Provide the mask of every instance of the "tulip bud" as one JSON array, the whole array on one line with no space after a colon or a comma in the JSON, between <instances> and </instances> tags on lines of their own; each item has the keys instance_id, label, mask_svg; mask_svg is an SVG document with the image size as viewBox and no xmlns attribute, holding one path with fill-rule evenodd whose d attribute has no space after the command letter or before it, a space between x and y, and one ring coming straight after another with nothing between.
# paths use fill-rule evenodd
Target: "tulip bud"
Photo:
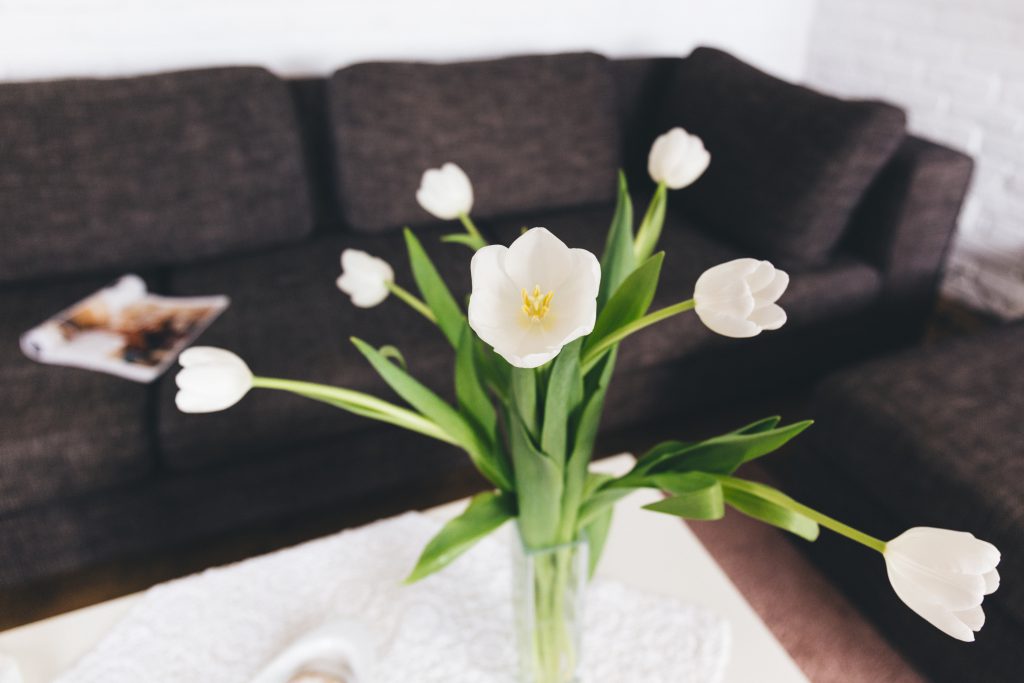
<instances>
[{"instance_id":1,"label":"tulip bud","mask_svg":"<svg viewBox=\"0 0 1024 683\"><path fill-rule=\"evenodd\" d=\"M239 402L252 387L253 375L244 361L235 354L224 349L212 347L193 347L183 351L179 358L182 369L175 378L179 390L174 401L179 409L186 413L203 413L223 410Z\"/></svg>"},{"instance_id":2,"label":"tulip bud","mask_svg":"<svg viewBox=\"0 0 1024 683\"><path fill-rule=\"evenodd\" d=\"M337 287L351 298L352 303L357 307L370 308L378 305L386 299L389 293L389 286L394 280L394 272L390 265L384 260L360 250L346 249L341 254L342 273L336 281Z\"/></svg>"},{"instance_id":3,"label":"tulip bud","mask_svg":"<svg viewBox=\"0 0 1024 683\"><path fill-rule=\"evenodd\" d=\"M981 606L984 596L995 591L999 585L999 576L996 568L1001 554L994 545L976 538L970 533L937 528L917 527L909 530L887 543L884 553L888 577L898 597L917 614L948 635L963 641L973 641L975 632L983 627L985 616Z\"/></svg>"},{"instance_id":4,"label":"tulip bud","mask_svg":"<svg viewBox=\"0 0 1024 683\"><path fill-rule=\"evenodd\" d=\"M682 128L676 127L656 139L651 148L647 167L654 182L663 183L670 189L680 189L693 183L703 174L710 162L710 156L699 137L690 134Z\"/></svg>"},{"instance_id":5,"label":"tulip bud","mask_svg":"<svg viewBox=\"0 0 1024 683\"><path fill-rule=\"evenodd\" d=\"M424 172L416 197L419 204L429 213L442 220L453 220L464 214L468 215L473 205L473 190L470 180L463 170L454 163L448 162L438 169L430 169Z\"/></svg>"},{"instance_id":6,"label":"tulip bud","mask_svg":"<svg viewBox=\"0 0 1024 683\"><path fill-rule=\"evenodd\" d=\"M727 337L741 338L757 336L762 330L776 330L786 322L786 315L782 308L775 304L788 285L790 277L784 271L776 270L770 262L747 258L741 258L718 265L704 272L696 282L694 295L695 311L703 323L714 332Z\"/></svg>"}]
</instances>

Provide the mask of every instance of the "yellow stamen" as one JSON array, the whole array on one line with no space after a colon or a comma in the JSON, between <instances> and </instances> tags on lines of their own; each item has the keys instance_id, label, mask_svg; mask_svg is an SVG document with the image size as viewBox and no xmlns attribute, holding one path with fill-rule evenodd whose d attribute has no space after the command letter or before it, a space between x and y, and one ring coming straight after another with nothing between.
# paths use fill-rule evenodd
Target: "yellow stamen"
<instances>
[{"instance_id":1,"label":"yellow stamen","mask_svg":"<svg viewBox=\"0 0 1024 683\"><path fill-rule=\"evenodd\" d=\"M529 319L536 321L542 320L549 311L554 292L550 291L542 296L540 286L536 285L532 293L529 293L525 288L521 290L523 303L522 310Z\"/></svg>"}]
</instances>

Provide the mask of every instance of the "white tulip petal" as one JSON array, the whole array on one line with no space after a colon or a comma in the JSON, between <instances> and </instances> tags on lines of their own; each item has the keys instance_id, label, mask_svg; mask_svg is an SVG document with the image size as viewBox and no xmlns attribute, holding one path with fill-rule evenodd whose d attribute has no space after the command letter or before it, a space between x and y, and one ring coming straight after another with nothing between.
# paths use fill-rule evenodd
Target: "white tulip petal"
<instances>
[{"instance_id":1,"label":"white tulip petal","mask_svg":"<svg viewBox=\"0 0 1024 683\"><path fill-rule=\"evenodd\" d=\"M175 395L175 402L176 406L181 412L193 414L198 413L216 412L223 409L218 405L202 395L180 391Z\"/></svg>"},{"instance_id":2,"label":"white tulip petal","mask_svg":"<svg viewBox=\"0 0 1024 683\"><path fill-rule=\"evenodd\" d=\"M1000 587L1000 575L996 569L993 569L982 575L985 582L985 594L988 595L993 593Z\"/></svg>"},{"instance_id":3,"label":"white tulip petal","mask_svg":"<svg viewBox=\"0 0 1024 683\"><path fill-rule=\"evenodd\" d=\"M573 275L574 255L567 245L545 228L533 228L514 241L509 247L505 262L505 272L518 288L530 291L538 285L543 293L557 289Z\"/></svg>"},{"instance_id":4,"label":"white tulip petal","mask_svg":"<svg viewBox=\"0 0 1024 683\"><path fill-rule=\"evenodd\" d=\"M968 532L928 527L914 527L889 542L887 546L897 552L913 556L919 562L927 566L941 570L982 574L996 567L1000 560L1000 552L994 545L976 538Z\"/></svg>"},{"instance_id":5,"label":"white tulip petal","mask_svg":"<svg viewBox=\"0 0 1024 683\"><path fill-rule=\"evenodd\" d=\"M897 557L888 562L890 579L893 585L902 584L907 593L951 610L964 610L981 604L984 597L985 583L981 575L945 572L921 565L908 558Z\"/></svg>"},{"instance_id":6,"label":"white tulip petal","mask_svg":"<svg viewBox=\"0 0 1024 683\"><path fill-rule=\"evenodd\" d=\"M336 285L341 291L349 296L353 304L359 307L366 308L378 305L384 301L390 293L389 286L394 280L394 271L386 261L360 250L346 249L341 254L342 275L336 280Z\"/></svg>"},{"instance_id":7,"label":"white tulip petal","mask_svg":"<svg viewBox=\"0 0 1024 683\"><path fill-rule=\"evenodd\" d=\"M703 312L698 308L696 312L702 323L712 331L723 336L734 338L748 338L756 336L761 332L761 328L755 324L745 319L714 313Z\"/></svg>"},{"instance_id":8,"label":"white tulip petal","mask_svg":"<svg viewBox=\"0 0 1024 683\"><path fill-rule=\"evenodd\" d=\"M944 633L956 639L966 642L973 642L975 638L974 631L952 612L936 605L917 605L907 604L913 611Z\"/></svg>"},{"instance_id":9,"label":"white tulip petal","mask_svg":"<svg viewBox=\"0 0 1024 683\"><path fill-rule=\"evenodd\" d=\"M788 287L790 280L788 273L775 269L774 276L770 282L762 288L758 289L753 292L754 297L760 302L774 303L779 299Z\"/></svg>"},{"instance_id":10,"label":"white tulip petal","mask_svg":"<svg viewBox=\"0 0 1024 683\"><path fill-rule=\"evenodd\" d=\"M985 622L985 614L982 606L977 606L969 609L955 612L954 615L967 627L976 632L981 630Z\"/></svg>"},{"instance_id":11,"label":"white tulip petal","mask_svg":"<svg viewBox=\"0 0 1024 683\"><path fill-rule=\"evenodd\" d=\"M754 269L744 277L752 293L755 293L767 287L775 279L775 268L769 261L760 261Z\"/></svg>"},{"instance_id":12,"label":"white tulip petal","mask_svg":"<svg viewBox=\"0 0 1024 683\"><path fill-rule=\"evenodd\" d=\"M776 304L769 304L765 306L757 308L749 315L748 320L764 330L775 330L781 328L787 320L787 316L784 310Z\"/></svg>"}]
</instances>

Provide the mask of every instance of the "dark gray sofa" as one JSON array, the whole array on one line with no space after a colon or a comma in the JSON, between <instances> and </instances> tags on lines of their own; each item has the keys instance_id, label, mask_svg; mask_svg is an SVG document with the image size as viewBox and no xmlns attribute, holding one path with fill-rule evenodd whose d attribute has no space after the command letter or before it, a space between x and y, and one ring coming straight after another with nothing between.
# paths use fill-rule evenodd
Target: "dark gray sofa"
<instances>
[{"instance_id":1,"label":"dark gray sofa","mask_svg":"<svg viewBox=\"0 0 1024 683\"><path fill-rule=\"evenodd\" d=\"M968 530L1003 550L999 570L1003 580L999 590L984 601L986 624L974 643L955 642L907 609L890 589L879 557L827 533L816 544L804 544L805 550L829 572L896 645L905 651L933 681L1019 681L1024 671L1024 590L1018 578L1024 575L1024 372L1024 325L1018 324L907 351L852 366L829 376L812 391L807 412L818 422L786 456L775 460L772 470L796 496L884 539L893 538L914 525Z\"/></svg>"},{"instance_id":2,"label":"dark gray sofa","mask_svg":"<svg viewBox=\"0 0 1024 683\"><path fill-rule=\"evenodd\" d=\"M229 294L233 304L200 341L236 350L260 374L328 382L388 393L347 341L351 334L402 348L414 373L439 390L450 387L451 355L437 332L398 302L358 311L334 287L342 248L357 247L390 260L401 283L411 283L399 227L413 224L454 290L467 292L469 252L436 240L444 231L412 200L421 170L451 160L463 166L476 184L478 222L492 240L509 241L523 225L546 225L571 244L599 251L611 214L617 167L625 167L642 212L650 190L645 155L656 134L680 124L705 138L714 160L706 178L672 197L662 246L669 253L655 306L687 296L702 269L740 255L771 257L793 277L783 301L790 321L780 332L741 342L714 336L686 315L640 334L623 351L606 418L606 433L805 380L859 357L914 341L933 302L943 260L973 165L965 155L905 134L901 111L877 102L844 102L771 78L721 52L702 48L686 59L609 60L590 54L527 57L469 64L370 64L342 69L330 78L287 82L254 68L215 69L126 79L0 85L0 380L5 396L0 425L0 589L14 592L45 578L331 507L357 509L386 499L395 512L454 482L475 483L466 459L451 449L291 396L257 391L229 412L187 416L174 409L172 376L147 387L84 371L36 365L21 355L16 339L26 328L125 272L139 272L154 291L170 294Z\"/></svg>"}]
</instances>

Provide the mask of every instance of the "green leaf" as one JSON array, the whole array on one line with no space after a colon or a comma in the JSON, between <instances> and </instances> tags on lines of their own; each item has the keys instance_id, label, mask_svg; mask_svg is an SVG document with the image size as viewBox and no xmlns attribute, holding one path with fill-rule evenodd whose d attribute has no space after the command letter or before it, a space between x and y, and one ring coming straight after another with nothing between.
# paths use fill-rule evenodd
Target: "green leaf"
<instances>
[{"instance_id":1,"label":"green leaf","mask_svg":"<svg viewBox=\"0 0 1024 683\"><path fill-rule=\"evenodd\" d=\"M725 486L724 493L726 502L742 513L759 520L790 532L807 540L812 541L816 540L819 534L819 526L815 521L795 511L788 509L777 503L749 492Z\"/></svg>"},{"instance_id":2,"label":"green leaf","mask_svg":"<svg viewBox=\"0 0 1024 683\"><path fill-rule=\"evenodd\" d=\"M759 433L773 429L777 426L781 419L779 416L774 416L763 418L731 432L733 434L754 434Z\"/></svg>"},{"instance_id":3,"label":"green leaf","mask_svg":"<svg viewBox=\"0 0 1024 683\"><path fill-rule=\"evenodd\" d=\"M674 451L670 449L651 460L644 459L643 466L639 462L637 470L642 474L672 471L701 471L713 473L729 474L742 464L776 450L810 426L811 421L805 421L786 426L750 433L730 433L699 442Z\"/></svg>"},{"instance_id":4,"label":"green leaf","mask_svg":"<svg viewBox=\"0 0 1024 683\"><path fill-rule=\"evenodd\" d=\"M480 380L476 363L474 334L467 324L463 329L456 351L455 375L456 395L460 408L464 414L469 415L485 436L489 445L493 448L497 442L497 413Z\"/></svg>"},{"instance_id":5,"label":"green leaf","mask_svg":"<svg viewBox=\"0 0 1024 683\"><path fill-rule=\"evenodd\" d=\"M513 367L511 371L511 383L513 403L516 411L531 437L537 436L539 429L537 374L536 369L528 369Z\"/></svg>"},{"instance_id":6,"label":"green leaf","mask_svg":"<svg viewBox=\"0 0 1024 683\"><path fill-rule=\"evenodd\" d=\"M622 487L613 487L603 488L595 492L586 498L579 511L578 526L585 527L596 519L608 508L613 506L620 500L640 487Z\"/></svg>"},{"instance_id":7,"label":"green leaf","mask_svg":"<svg viewBox=\"0 0 1024 683\"><path fill-rule=\"evenodd\" d=\"M651 478L652 483L673 495L667 499L645 506L645 509L691 519L709 520L720 519L724 514L723 490L721 485L713 476L699 472L689 472L687 473L670 473L656 476Z\"/></svg>"},{"instance_id":8,"label":"green leaf","mask_svg":"<svg viewBox=\"0 0 1024 683\"><path fill-rule=\"evenodd\" d=\"M382 356L399 364L403 369L407 369L407 364L403 355L399 349L392 345L384 345L378 349Z\"/></svg>"},{"instance_id":9,"label":"green leaf","mask_svg":"<svg viewBox=\"0 0 1024 683\"><path fill-rule=\"evenodd\" d=\"M556 545L560 543L558 523L562 499L563 483L561 470L552 459L537 449L519 415L514 411L510 411L509 427L510 447L518 496L518 523L524 543L531 548L541 548Z\"/></svg>"},{"instance_id":10,"label":"green leaf","mask_svg":"<svg viewBox=\"0 0 1024 683\"><path fill-rule=\"evenodd\" d=\"M441 236L441 241L447 243L454 243L463 245L475 251L480 247L480 239L476 236L465 233L454 233Z\"/></svg>"},{"instance_id":11,"label":"green leaf","mask_svg":"<svg viewBox=\"0 0 1024 683\"><path fill-rule=\"evenodd\" d=\"M628 276L600 312L593 331L588 335L585 348L590 349L621 328L643 316L651 305L657 287L665 254L661 252L648 259Z\"/></svg>"},{"instance_id":12,"label":"green leaf","mask_svg":"<svg viewBox=\"0 0 1024 683\"><path fill-rule=\"evenodd\" d=\"M419 580L445 567L468 550L476 543L515 516L514 502L510 496L491 492L485 492L475 496L462 514L448 522L431 540L422 552L414 569L405 581L411 583Z\"/></svg>"},{"instance_id":13,"label":"green leaf","mask_svg":"<svg viewBox=\"0 0 1024 683\"><path fill-rule=\"evenodd\" d=\"M588 577L593 577L602 556L611 526L614 510L610 505L602 511L593 521L586 526L583 532L588 542Z\"/></svg>"},{"instance_id":14,"label":"green leaf","mask_svg":"<svg viewBox=\"0 0 1024 683\"><path fill-rule=\"evenodd\" d=\"M583 498L583 494L589 475L588 469L590 464L603 410L606 393L616 354L615 350L604 359L605 365L591 378L591 386L587 387L587 397L575 422L575 428L572 437L572 448L565 466L565 487L563 505L562 533L563 538L582 525L576 520Z\"/></svg>"},{"instance_id":15,"label":"green leaf","mask_svg":"<svg viewBox=\"0 0 1024 683\"><path fill-rule=\"evenodd\" d=\"M553 362L551 372L548 379L540 446L542 451L561 462L568 460L568 446L569 418L583 399L583 386L582 371L579 359L583 339L579 339L565 346Z\"/></svg>"},{"instance_id":16,"label":"green leaf","mask_svg":"<svg viewBox=\"0 0 1024 683\"><path fill-rule=\"evenodd\" d=\"M453 347L457 347L463 326L467 324L466 317L416 236L409 228L405 228L404 234L413 275L422 297L433 312L440 328Z\"/></svg>"},{"instance_id":17,"label":"green leaf","mask_svg":"<svg viewBox=\"0 0 1024 683\"><path fill-rule=\"evenodd\" d=\"M502 467L503 462L495 457L495 453L481 442L470 424L448 403L401 368L390 361L367 343L357 338L352 338L353 343L385 381L394 391L417 410L454 437L467 452L480 472L497 487L506 490L511 490L511 479Z\"/></svg>"},{"instance_id":18,"label":"green leaf","mask_svg":"<svg viewBox=\"0 0 1024 683\"><path fill-rule=\"evenodd\" d=\"M633 247L633 210L625 175L620 169L618 179L618 195L616 208L609 230L601 263L601 280L598 298L598 311L602 309L604 305L635 266Z\"/></svg>"},{"instance_id":19,"label":"green leaf","mask_svg":"<svg viewBox=\"0 0 1024 683\"><path fill-rule=\"evenodd\" d=\"M634 250L636 261L640 262L649 257L655 248L662 232L667 206L667 189L664 184L660 183L651 200L637 232Z\"/></svg>"}]
</instances>

